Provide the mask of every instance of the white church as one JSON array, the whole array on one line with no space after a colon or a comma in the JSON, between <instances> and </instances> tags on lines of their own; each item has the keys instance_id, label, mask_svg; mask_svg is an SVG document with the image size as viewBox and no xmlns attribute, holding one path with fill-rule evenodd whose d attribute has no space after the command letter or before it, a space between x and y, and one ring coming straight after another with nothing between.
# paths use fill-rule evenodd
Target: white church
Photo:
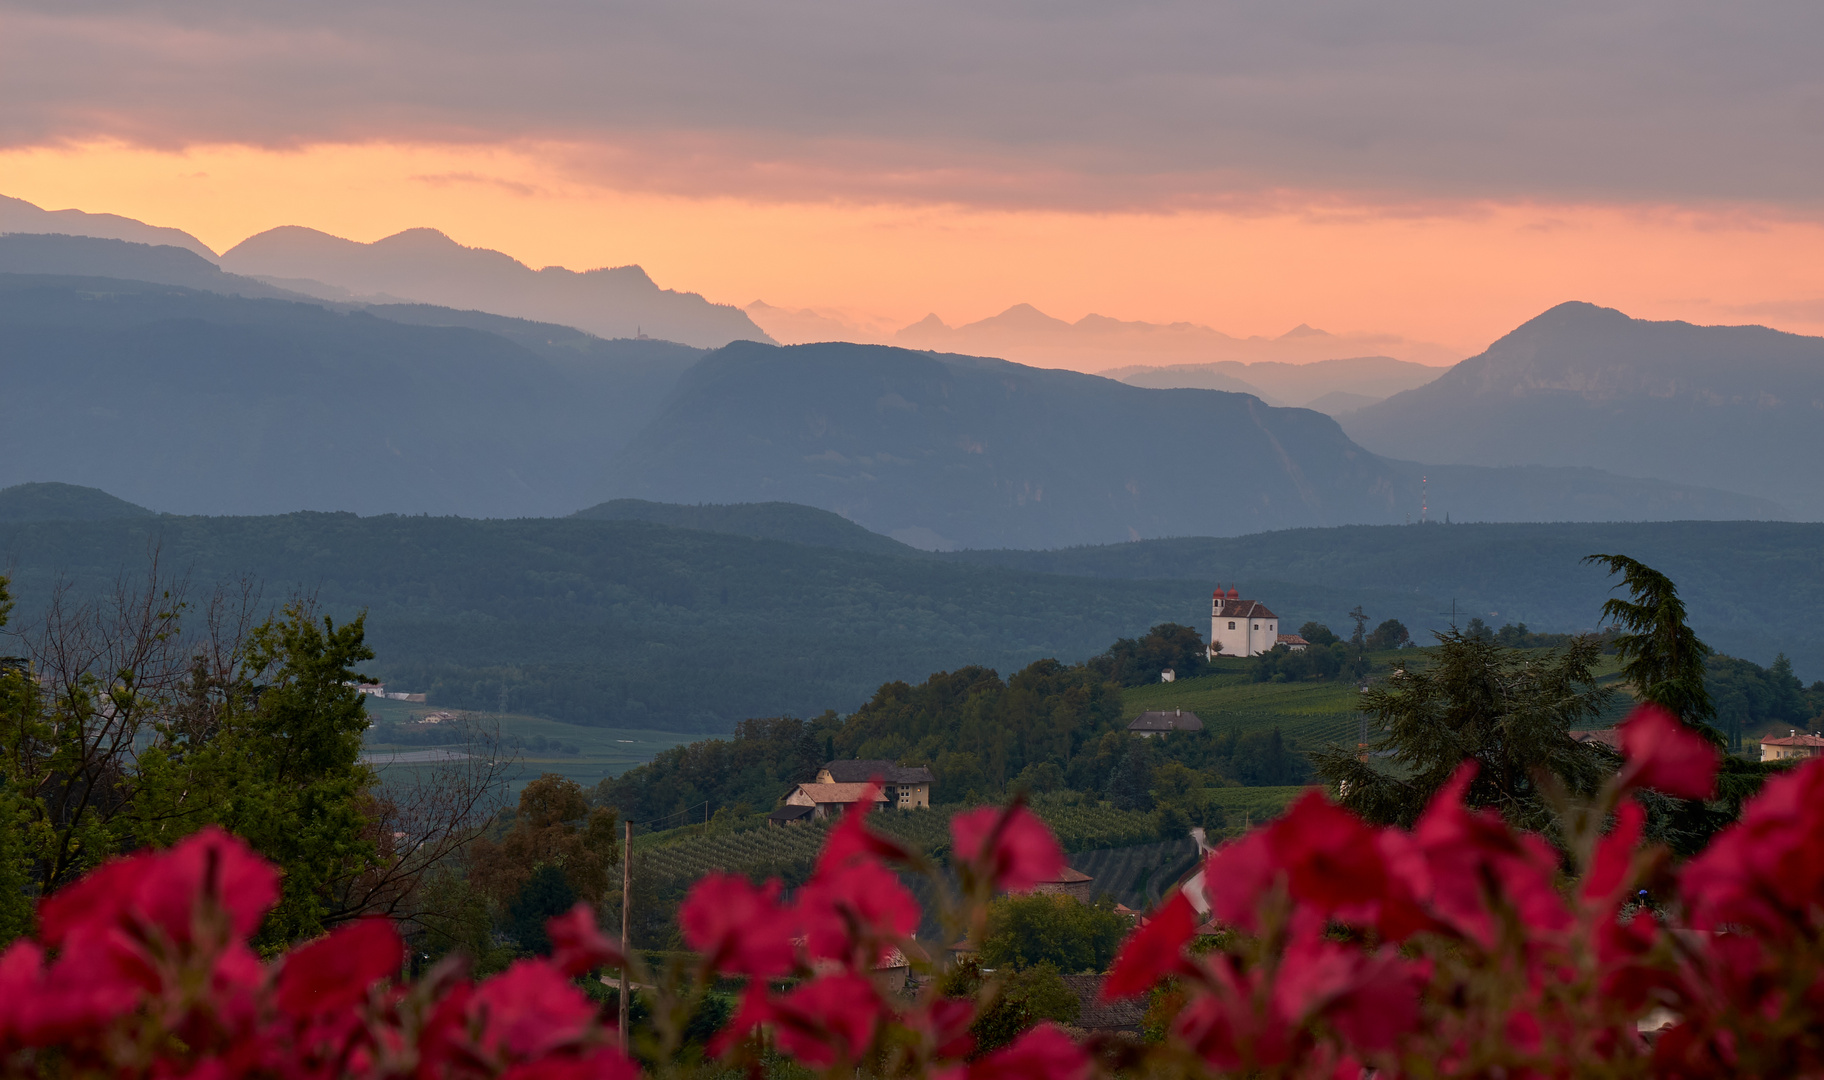
<instances>
[{"instance_id":1,"label":"white church","mask_svg":"<svg viewBox=\"0 0 1824 1080\"><path fill-rule=\"evenodd\" d=\"M1308 644L1298 635L1280 635L1277 616L1259 601L1240 599L1237 589L1231 588L1226 591L1219 589L1213 592L1210 641L1206 651L1209 657L1221 656L1248 657L1267 652L1278 644L1286 644L1296 652Z\"/></svg>"}]
</instances>

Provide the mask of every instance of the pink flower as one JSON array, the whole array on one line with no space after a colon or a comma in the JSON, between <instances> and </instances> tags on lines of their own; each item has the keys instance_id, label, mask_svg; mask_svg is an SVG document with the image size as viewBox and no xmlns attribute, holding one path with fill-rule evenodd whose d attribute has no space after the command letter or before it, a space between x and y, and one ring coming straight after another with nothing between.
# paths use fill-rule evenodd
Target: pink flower
<instances>
[{"instance_id":1,"label":"pink flower","mask_svg":"<svg viewBox=\"0 0 1824 1080\"><path fill-rule=\"evenodd\" d=\"M905 861L910 853L900 844L870 831L866 826L866 819L873 808L880 782L878 777L870 781L870 785L863 795L845 811L840 822L826 840L818 861L818 870L831 869L864 858L878 858L894 861Z\"/></svg>"},{"instance_id":2,"label":"pink flower","mask_svg":"<svg viewBox=\"0 0 1824 1080\"><path fill-rule=\"evenodd\" d=\"M546 1058L514 1066L505 1073L501 1080L639 1080L641 1074L638 1066L614 1048L601 1048L585 1057L577 1058Z\"/></svg>"},{"instance_id":3,"label":"pink flower","mask_svg":"<svg viewBox=\"0 0 1824 1080\"><path fill-rule=\"evenodd\" d=\"M597 1010L553 965L541 960L519 960L502 973L482 982L466 1005L470 1020L483 1025L478 1042L483 1049L521 1061L579 1044L590 1034Z\"/></svg>"},{"instance_id":4,"label":"pink flower","mask_svg":"<svg viewBox=\"0 0 1824 1080\"><path fill-rule=\"evenodd\" d=\"M969 1080L1086 1080L1093 1068L1088 1054L1055 1025L1048 1021L1033 1027L1010 1045L986 1056L971 1065L968 1072Z\"/></svg>"},{"instance_id":5,"label":"pink flower","mask_svg":"<svg viewBox=\"0 0 1824 1080\"><path fill-rule=\"evenodd\" d=\"M1204 893L1209 902L1212 916L1224 923L1249 931L1258 929L1258 907L1261 900L1273 887L1283 871L1271 847L1266 828L1261 828L1221 845L1207 857L1203 875Z\"/></svg>"},{"instance_id":6,"label":"pink flower","mask_svg":"<svg viewBox=\"0 0 1824 1080\"><path fill-rule=\"evenodd\" d=\"M707 965L720 971L764 977L783 973L792 969L794 925L792 915L777 902L782 886L776 879L757 889L743 877L718 872L708 875L691 888L680 911L679 920L687 945L705 954Z\"/></svg>"},{"instance_id":7,"label":"pink flower","mask_svg":"<svg viewBox=\"0 0 1824 1080\"><path fill-rule=\"evenodd\" d=\"M1824 771L1824 760L1813 760L1790 774L1769 779L1760 794L1746 805L1741 820L1718 834L1704 851L1690 860L1680 875L1680 890L1690 908L1694 927L1711 930L1730 923L1748 926L1776 941L1813 931L1824 889Z\"/></svg>"},{"instance_id":8,"label":"pink flower","mask_svg":"<svg viewBox=\"0 0 1824 1080\"><path fill-rule=\"evenodd\" d=\"M974 865L1000 888L1009 891L1025 891L1042 882L1055 880L1065 867L1064 855L1050 829L1024 806L1017 803L1003 810L989 806L956 815L951 820L954 855L960 860Z\"/></svg>"},{"instance_id":9,"label":"pink flower","mask_svg":"<svg viewBox=\"0 0 1824 1080\"><path fill-rule=\"evenodd\" d=\"M1267 827L1263 845L1276 863L1286 871L1290 896L1342 921L1375 927L1385 936L1398 941L1434 924L1414 894L1409 839L1394 831L1377 829L1313 791L1297 801L1285 815ZM1390 860L1405 872L1396 872Z\"/></svg>"},{"instance_id":10,"label":"pink flower","mask_svg":"<svg viewBox=\"0 0 1824 1080\"><path fill-rule=\"evenodd\" d=\"M110 861L43 901L39 907L40 940L54 948L78 928L98 929L107 924L146 923L157 927L174 942L187 943L192 939L196 902L205 895L214 899L228 913L233 932L241 938L249 937L278 897L278 872L240 839L210 825L163 852L149 852Z\"/></svg>"},{"instance_id":11,"label":"pink flower","mask_svg":"<svg viewBox=\"0 0 1824 1080\"><path fill-rule=\"evenodd\" d=\"M785 997L771 1001L764 1019L775 1028L778 1045L805 1065L824 1068L838 1061L855 1062L864 1054L880 1024L882 1004L872 982L861 976L846 973L820 977L799 986Z\"/></svg>"},{"instance_id":12,"label":"pink flower","mask_svg":"<svg viewBox=\"0 0 1824 1080\"><path fill-rule=\"evenodd\" d=\"M553 945L552 962L567 975L579 975L604 966L620 967L626 961L618 945L601 934L593 911L587 903L581 901L565 914L547 920L547 933Z\"/></svg>"},{"instance_id":13,"label":"pink flower","mask_svg":"<svg viewBox=\"0 0 1824 1080\"><path fill-rule=\"evenodd\" d=\"M300 1017L348 1008L365 999L371 984L399 973L403 957L403 942L388 919L367 917L290 952L285 959L277 981L276 1004L287 1013Z\"/></svg>"},{"instance_id":14,"label":"pink flower","mask_svg":"<svg viewBox=\"0 0 1824 1080\"><path fill-rule=\"evenodd\" d=\"M1623 788L1650 788L1679 798L1704 799L1713 796L1718 765L1717 751L1701 737L1691 731L1669 712L1658 705L1647 703L1636 708L1620 728L1622 750L1628 761L1621 774Z\"/></svg>"},{"instance_id":15,"label":"pink flower","mask_svg":"<svg viewBox=\"0 0 1824 1080\"><path fill-rule=\"evenodd\" d=\"M1608 907L1613 907L1631 882L1630 873L1645 823L1645 811L1639 804L1629 800L1617 808L1615 828L1599 840L1581 890L1584 900Z\"/></svg>"},{"instance_id":16,"label":"pink flower","mask_svg":"<svg viewBox=\"0 0 1824 1080\"><path fill-rule=\"evenodd\" d=\"M832 870L820 868L811 881L798 891L796 906L811 957L850 960L857 944L865 938L879 939L904 937L916 930L921 914L918 903L897 876L875 861L858 861Z\"/></svg>"},{"instance_id":17,"label":"pink flower","mask_svg":"<svg viewBox=\"0 0 1824 1080\"><path fill-rule=\"evenodd\" d=\"M1471 812L1462 802L1476 767L1466 762L1433 799L1415 827L1413 838L1424 857L1430 880L1429 909L1455 931L1489 946L1495 935L1494 905L1509 906L1536 933L1556 933L1571 925L1571 913L1553 884L1559 860L1548 844L1533 834L1516 834L1492 811Z\"/></svg>"},{"instance_id":18,"label":"pink flower","mask_svg":"<svg viewBox=\"0 0 1824 1080\"><path fill-rule=\"evenodd\" d=\"M1183 949L1195 934L1199 918L1183 891L1178 891L1160 908L1148 922L1128 938L1111 967L1100 994L1104 1000L1116 1000L1145 992L1162 978L1179 972L1183 966Z\"/></svg>"}]
</instances>

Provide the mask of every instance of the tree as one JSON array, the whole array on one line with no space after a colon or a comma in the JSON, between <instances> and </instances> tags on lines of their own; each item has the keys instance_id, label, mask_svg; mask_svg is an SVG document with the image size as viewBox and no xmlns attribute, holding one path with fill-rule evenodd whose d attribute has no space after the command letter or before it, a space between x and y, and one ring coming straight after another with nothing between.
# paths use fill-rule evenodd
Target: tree
<instances>
[{"instance_id":1,"label":"tree","mask_svg":"<svg viewBox=\"0 0 1824 1080\"><path fill-rule=\"evenodd\" d=\"M1055 968L1046 962L1031 968L996 972L992 978L984 974L976 958L962 960L942 975L938 987L946 998L980 997L986 1000L968 1029L976 1041L975 1053L979 1055L1004 1047L1045 1019L1069 1024L1079 1017L1082 1001L1066 986Z\"/></svg>"},{"instance_id":2,"label":"tree","mask_svg":"<svg viewBox=\"0 0 1824 1080\"><path fill-rule=\"evenodd\" d=\"M1388 619L1376 627L1366 639L1366 648L1375 651L1401 648L1410 643L1410 634L1407 628L1396 619Z\"/></svg>"},{"instance_id":3,"label":"tree","mask_svg":"<svg viewBox=\"0 0 1824 1080\"><path fill-rule=\"evenodd\" d=\"M1612 573L1620 573L1631 599L1611 598L1603 604L1602 615L1621 629L1611 642L1622 662L1622 675L1633 685L1637 698L1661 705L1720 747L1724 741L1721 733L1709 723L1715 716L1715 707L1705 684L1705 661L1712 652L1687 625L1685 607L1671 578L1624 555L1594 554L1582 560L1606 565Z\"/></svg>"},{"instance_id":4,"label":"tree","mask_svg":"<svg viewBox=\"0 0 1824 1080\"><path fill-rule=\"evenodd\" d=\"M1153 808L1152 787L1152 764L1147 739L1128 736L1125 750L1117 759L1113 772L1107 784L1107 792L1110 800L1117 808L1125 810L1149 810Z\"/></svg>"},{"instance_id":5,"label":"tree","mask_svg":"<svg viewBox=\"0 0 1824 1080\"><path fill-rule=\"evenodd\" d=\"M1035 893L998 897L989 907L985 934L980 949L981 962L992 970L1007 967L1023 969L1049 964L1061 973L1103 972L1111 962L1128 927L1127 921L1115 913L1112 903L1087 905L1067 895Z\"/></svg>"},{"instance_id":6,"label":"tree","mask_svg":"<svg viewBox=\"0 0 1824 1080\"><path fill-rule=\"evenodd\" d=\"M1425 669L1403 666L1362 696L1362 708L1379 734L1368 743L1366 755L1334 745L1315 755L1317 774L1338 792L1339 802L1373 822L1409 826L1465 760L1479 765L1467 796L1470 806L1495 808L1512 823L1536 832L1554 823L1535 776L1541 771L1577 794L1592 794L1615 764L1607 750L1573 740L1565 732L1599 716L1610 694L1597 684L1594 668L1601 648L1594 639L1581 639L1560 653L1535 658L1501 649L1489 640L1453 631L1440 635L1434 663Z\"/></svg>"},{"instance_id":7,"label":"tree","mask_svg":"<svg viewBox=\"0 0 1824 1080\"><path fill-rule=\"evenodd\" d=\"M1314 646L1327 646L1335 644L1341 640L1338 636L1325 625L1314 621L1309 621L1301 626L1298 631L1298 635Z\"/></svg>"},{"instance_id":8,"label":"tree","mask_svg":"<svg viewBox=\"0 0 1824 1080\"><path fill-rule=\"evenodd\" d=\"M546 922L568 911L575 905L577 897L567 880L563 869L553 863L545 863L536 868L507 907L507 929L525 951L540 955L549 954L551 943L546 930Z\"/></svg>"},{"instance_id":9,"label":"tree","mask_svg":"<svg viewBox=\"0 0 1824 1080\"><path fill-rule=\"evenodd\" d=\"M1123 638L1118 640L1105 652L1087 661L1086 666L1112 681L1125 686L1136 686L1157 682L1163 670L1172 669L1178 678L1193 677L1200 673L1205 663L1205 644L1201 634L1194 628L1174 623L1155 625L1139 639Z\"/></svg>"},{"instance_id":10,"label":"tree","mask_svg":"<svg viewBox=\"0 0 1824 1080\"><path fill-rule=\"evenodd\" d=\"M512 905L544 867L553 867L562 876L572 896L599 907L608 899L611 885L610 870L619 863L618 819L613 810L601 807L591 809L580 785L558 774L545 773L522 789L511 829L498 844L484 837L476 841L470 854L471 878L477 888L503 909Z\"/></svg>"}]
</instances>

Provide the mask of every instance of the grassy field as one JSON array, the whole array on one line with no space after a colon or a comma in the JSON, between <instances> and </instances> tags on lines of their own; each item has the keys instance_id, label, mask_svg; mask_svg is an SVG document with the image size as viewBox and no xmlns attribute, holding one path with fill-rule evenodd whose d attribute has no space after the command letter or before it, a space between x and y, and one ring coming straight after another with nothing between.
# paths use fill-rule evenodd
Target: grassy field
<instances>
[{"instance_id":1,"label":"grassy field","mask_svg":"<svg viewBox=\"0 0 1824 1080\"><path fill-rule=\"evenodd\" d=\"M1352 747L1362 736L1362 715L1356 710L1359 692L1354 682L1256 683L1248 676L1248 661L1237 659L1217 660L1215 672L1201 677L1130 688L1123 692L1123 717L1130 720L1144 711L1180 709L1196 712L1208 731L1243 733L1277 727L1303 750L1335 743ZM1383 680L1396 658L1420 668L1435 650L1426 648L1369 654L1373 664L1370 679ZM1598 726L1619 722L1633 702L1620 692ZM1598 669L1600 683L1616 686L1615 658L1606 656Z\"/></svg>"}]
</instances>

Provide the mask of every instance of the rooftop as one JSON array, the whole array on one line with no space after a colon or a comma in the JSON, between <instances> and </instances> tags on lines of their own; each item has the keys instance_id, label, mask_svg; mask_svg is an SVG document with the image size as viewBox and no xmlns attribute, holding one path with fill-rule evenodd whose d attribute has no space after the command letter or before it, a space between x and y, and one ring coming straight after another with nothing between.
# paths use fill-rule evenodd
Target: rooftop
<instances>
[{"instance_id":1,"label":"rooftop","mask_svg":"<svg viewBox=\"0 0 1824 1080\"><path fill-rule=\"evenodd\" d=\"M1197 731L1203 730L1203 723L1196 713L1178 709L1167 711L1149 711L1143 712L1129 724L1127 730L1139 732Z\"/></svg>"},{"instance_id":2,"label":"rooftop","mask_svg":"<svg viewBox=\"0 0 1824 1080\"><path fill-rule=\"evenodd\" d=\"M1809 734L1778 737L1767 737L1760 740L1761 745L1769 746L1816 748L1824 748L1824 737Z\"/></svg>"},{"instance_id":3,"label":"rooftop","mask_svg":"<svg viewBox=\"0 0 1824 1080\"><path fill-rule=\"evenodd\" d=\"M876 786L868 783L838 783L818 783L800 784L798 788L818 804L850 804L858 802L871 789L874 793L874 802L886 801Z\"/></svg>"},{"instance_id":4,"label":"rooftop","mask_svg":"<svg viewBox=\"0 0 1824 1080\"><path fill-rule=\"evenodd\" d=\"M863 783L875 779L895 784L935 783L935 777L928 768L922 766L908 767L886 760L859 760L836 760L826 763L824 767L837 783Z\"/></svg>"}]
</instances>

